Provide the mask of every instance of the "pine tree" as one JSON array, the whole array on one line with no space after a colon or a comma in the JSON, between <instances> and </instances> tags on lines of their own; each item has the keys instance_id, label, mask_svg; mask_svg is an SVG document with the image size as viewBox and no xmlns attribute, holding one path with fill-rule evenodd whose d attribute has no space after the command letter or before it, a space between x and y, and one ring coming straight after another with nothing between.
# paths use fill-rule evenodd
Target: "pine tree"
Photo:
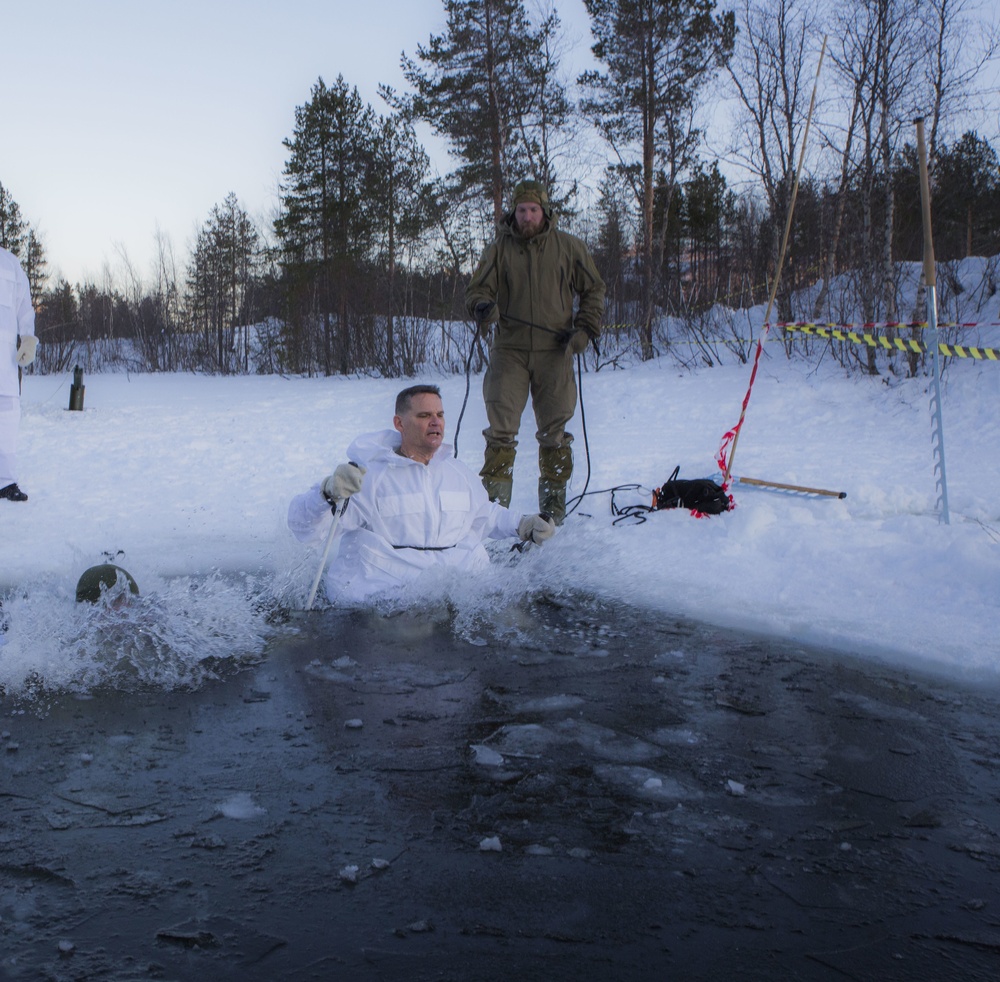
<instances>
[{"instance_id":1,"label":"pine tree","mask_svg":"<svg viewBox=\"0 0 1000 982\"><path fill-rule=\"evenodd\" d=\"M633 191L642 216L642 282L643 304L641 335L643 358L653 357L652 322L666 243L667 223L655 224L656 211L666 218L672 214L673 200L685 170L691 166L701 133L692 125L697 94L731 55L736 27L732 12L715 17L716 0L584 0L592 20L593 52L606 70L585 72L579 81L590 91L583 108L621 162L621 170L632 178Z\"/></svg>"},{"instance_id":2,"label":"pine tree","mask_svg":"<svg viewBox=\"0 0 1000 982\"><path fill-rule=\"evenodd\" d=\"M551 152L552 134L567 123L570 107L556 75L558 65L551 43L560 21L553 13L537 28L533 26L521 0L444 0L448 26L442 35L432 35L427 44L418 46L416 59L402 57L404 75L415 91L411 96L397 99L394 105L429 123L445 139L460 163L454 174L454 198L462 204L478 197L491 203L494 223L502 219L506 194L521 177L531 176L551 184L555 178Z\"/></svg>"},{"instance_id":3,"label":"pine tree","mask_svg":"<svg viewBox=\"0 0 1000 982\"><path fill-rule=\"evenodd\" d=\"M16 256L20 257L25 246L29 225L22 217L19 206L0 181L0 245Z\"/></svg>"},{"instance_id":4,"label":"pine tree","mask_svg":"<svg viewBox=\"0 0 1000 982\"><path fill-rule=\"evenodd\" d=\"M973 131L964 133L958 141L940 154L936 162L934 208L936 251L940 259L962 258L974 255L992 256L1000 245L1000 158L991 144Z\"/></svg>"},{"instance_id":5,"label":"pine tree","mask_svg":"<svg viewBox=\"0 0 1000 982\"><path fill-rule=\"evenodd\" d=\"M386 286L384 301L386 331L383 369L392 375L397 374L396 326L395 317L398 308L397 287L397 262L402 251L409 244L416 243L432 222L432 218L428 203L430 192L428 185L429 159L415 132L411 121L402 112L379 118L373 134L371 172L368 182L369 198L381 217L379 225L379 267L385 270ZM389 101L392 95L391 90L383 88L382 95ZM404 372L412 372L413 365L403 365Z\"/></svg>"},{"instance_id":6,"label":"pine tree","mask_svg":"<svg viewBox=\"0 0 1000 982\"><path fill-rule=\"evenodd\" d=\"M48 277L46 270L48 264L45 247L43 243L33 228L28 225L24 237L21 259L25 272L28 278L31 296L37 298L41 295Z\"/></svg>"},{"instance_id":7,"label":"pine tree","mask_svg":"<svg viewBox=\"0 0 1000 982\"><path fill-rule=\"evenodd\" d=\"M371 167L375 115L371 107L363 103L356 88L351 89L340 75L329 89L320 78L312 88L310 102L296 108L295 135L283 142L290 152L281 186L283 211L274 226L283 250L283 264L290 291L290 319L296 331L291 346L309 362L310 324L321 323L322 362L325 373L350 371L354 364L351 339L352 287L361 264L370 254L374 236L372 205L366 189Z\"/></svg>"},{"instance_id":8,"label":"pine tree","mask_svg":"<svg viewBox=\"0 0 1000 982\"><path fill-rule=\"evenodd\" d=\"M259 272L261 253L259 232L234 193L229 193L221 206L216 204L199 233L189 269L189 303L195 325L204 335L206 351L214 351L214 368L223 374L240 368L247 372L249 365L249 335L247 329L256 318L253 300ZM241 337L236 337L239 326L244 328Z\"/></svg>"}]
</instances>

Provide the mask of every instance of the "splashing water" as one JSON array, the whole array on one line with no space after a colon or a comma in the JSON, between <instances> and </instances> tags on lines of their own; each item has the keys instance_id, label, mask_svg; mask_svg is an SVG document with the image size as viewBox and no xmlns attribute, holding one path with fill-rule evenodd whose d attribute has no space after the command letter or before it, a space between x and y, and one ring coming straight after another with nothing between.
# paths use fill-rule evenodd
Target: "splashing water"
<instances>
[{"instance_id":1,"label":"splashing water","mask_svg":"<svg viewBox=\"0 0 1000 982\"><path fill-rule=\"evenodd\" d=\"M206 579L182 578L165 581L142 597L126 597L124 584L106 592L98 604L79 603L49 582L30 584L0 598L0 693L30 698L44 692L88 693L101 687L129 690L141 688L177 689L194 688L226 672L260 661L271 628L267 620L267 611L251 579L235 580L216 574Z\"/></svg>"},{"instance_id":2,"label":"splashing water","mask_svg":"<svg viewBox=\"0 0 1000 982\"><path fill-rule=\"evenodd\" d=\"M508 544L491 547L492 566L473 573L445 568L429 571L418 580L404 585L392 592L374 597L364 605L388 627L390 622L412 631L444 624L456 638L477 646L530 644L537 639L538 627L531 612L531 604L543 596L547 601L570 595L577 604L584 599L580 591L568 588L571 579L563 567L569 560L550 551L546 558L539 549L525 556L510 553Z\"/></svg>"}]
</instances>

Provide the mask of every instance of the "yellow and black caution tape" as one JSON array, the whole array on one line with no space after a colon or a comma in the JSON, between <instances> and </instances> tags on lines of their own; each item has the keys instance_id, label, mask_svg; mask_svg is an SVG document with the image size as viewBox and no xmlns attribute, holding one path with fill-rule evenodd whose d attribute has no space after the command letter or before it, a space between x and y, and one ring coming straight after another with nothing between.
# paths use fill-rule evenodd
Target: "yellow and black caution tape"
<instances>
[{"instance_id":1,"label":"yellow and black caution tape","mask_svg":"<svg viewBox=\"0 0 1000 982\"><path fill-rule=\"evenodd\" d=\"M816 327L844 329L860 328L864 330L885 329L927 329L931 326L927 321L904 322L898 321L866 322L857 323L843 322L816 322L812 321L788 322L779 321L772 325L780 328L793 329L797 327ZM1000 322L984 321L982 322L938 322L938 329L955 328L1000 327Z\"/></svg>"},{"instance_id":2,"label":"yellow and black caution tape","mask_svg":"<svg viewBox=\"0 0 1000 982\"><path fill-rule=\"evenodd\" d=\"M861 325L803 322L777 322L772 325L790 332L800 332L825 338L852 342L886 350L898 350L910 353L922 353L929 350L927 344L920 340L896 337L891 338L870 334L867 330L886 329L925 329L929 327L928 322L889 322L867 323ZM979 360L1000 361L1000 349L938 342L938 349L941 355ZM939 328L998 327L1000 322L939 323ZM640 325L629 323L602 324L602 331L625 330L636 329ZM716 341L752 344L755 338L730 337L710 340ZM701 342L671 339L670 345L697 344ZM777 337L766 337L766 341L782 341ZM863 330L854 330L857 325Z\"/></svg>"},{"instance_id":3,"label":"yellow and black caution tape","mask_svg":"<svg viewBox=\"0 0 1000 982\"><path fill-rule=\"evenodd\" d=\"M868 345L870 347L916 353L926 352L929 348L925 342L913 339L884 337L858 331L824 327L813 324L786 324L782 325L786 331L800 332L826 338ZM981 360L1000 361L1000 349L948 344L941 342L938 346L938 350L942 355Z\"/></svg>"}]
</instances>

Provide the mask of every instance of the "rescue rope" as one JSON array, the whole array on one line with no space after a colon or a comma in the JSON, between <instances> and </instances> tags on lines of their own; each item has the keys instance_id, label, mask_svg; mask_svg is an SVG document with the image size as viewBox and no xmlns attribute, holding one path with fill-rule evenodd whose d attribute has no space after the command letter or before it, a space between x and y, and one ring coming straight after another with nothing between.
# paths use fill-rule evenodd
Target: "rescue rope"
<instances>
[{"instance_id":1,"label":"rescue rope","mask_svg":"<svg viewBox=\"0 0 1000 982\"><path fill-rule=\"evenodd\" d=\"M458 457L458 437L462 421L469 397L471 373L471 362L479 335L480 327L476 327L465 366L465 376L466 380L465 393L455 432L454 443L454 457ZM503 318L515 321L526 326L552 334L558 337L567 332L557 330L512 316L505 314Z\"/></svg>"},{"instance_id":2,"label":"rescue rope","mask_svg":"<svg viewBox=\"0 0 1000 982\"><path fill-rule=\"evenodd\" d=\"M574 511L586 496L610 494L611 498L610 506L612 515L616 517L613 526L627 519L636 519L636 525L646 521L646 513L653 510L651 506L638 503L619 507L615 500L615 493L628 491L643 492L652 499L654 490L637 483L630 483L603 489L591 491L586 490L572 499ZM567 516L571 510L567 508Z\"/></svg>"},{"instance_id":3,"label":"rescue rope","mask_svg":"<svg viewBox=\"0 0 1000 982\"><path fill-rule=\"evenodd\" d=\"M582 353L577 353L578 394L580 407L581 423L587 468L586 476L583 491L568 502L565 515L567 518L575 510L586 495L591 477L591 462L588 433L586 423L585 409L582 382Z\"/></svg>"},{"instance_id":4,"label":"rescue rope","mask_svg":"<svg viewBox=\"0 0 1000 982\"><path fill-rule=\"evenodd\" d=\"M578 396L580 408L581 424L587 467L587 472L583 492L571 499L567 506L566 518L573 512L586 494L591 477L591 461L583 395L582 376L583 352L576 352L576 359ZM454 456L458 457L458 436L468 401L471 381L471 363L479 333L478 328L473 337L465 367L465 393L453 440ZM564 332L506 315L510 319L539 330L558 336ZM592 342L597 348L597 341L592 338Z\"/></svg>"},{"instance_id":5,"label":"rescue rope","mask_svg":"<svg viewBox=\"0 0 1000 982\"><path fill-rule=\"evenodd\" d=\"M457 458L458 454L458 438L463 417L466 409L470 391L471 369L471 364L479 334L479 330L477 326L472 338L465 366L465 392L461 409L456 426L453 445L454 451L453 457Z\"/></svg>"}]
</instances>

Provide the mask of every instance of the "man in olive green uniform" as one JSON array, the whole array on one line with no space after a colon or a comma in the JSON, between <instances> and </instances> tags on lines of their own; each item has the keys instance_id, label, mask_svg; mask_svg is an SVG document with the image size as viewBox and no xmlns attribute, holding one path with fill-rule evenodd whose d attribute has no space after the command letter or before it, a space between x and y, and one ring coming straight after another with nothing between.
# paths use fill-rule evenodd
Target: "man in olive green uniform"
<instances>
[{"instance_id":1,"label":"man in olive green uniform","mask_svg":"<svg viewBox=\"0 0 1000 982\"><path fill-rule=\"evenodd\" d=\"M565 517L567 484L573 469L572 438L564 428L575 412L577 396L572 357L598 338L604 307L605 285L583 240L557 229L546 188L537 181L522 181L514 190L512 212L501 221L496 239L485 251L465 293L466 309L479 326L497 323L483 389L488 422L484 465L480 473L491 499L509 507L512 489L512 475L521 416L530 393L536 421L539 450L538 508L560 524Z\"/></svg>"}]
</instances>

